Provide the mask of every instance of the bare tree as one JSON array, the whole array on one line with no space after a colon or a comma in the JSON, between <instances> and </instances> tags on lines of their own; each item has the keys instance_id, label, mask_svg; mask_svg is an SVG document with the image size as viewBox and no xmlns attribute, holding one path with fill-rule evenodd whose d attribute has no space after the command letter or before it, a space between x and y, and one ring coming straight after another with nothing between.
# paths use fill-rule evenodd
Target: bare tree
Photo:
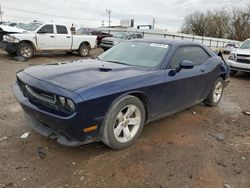
<instances>
[{"instance_id":1,"label":"bare tree","mask_svg":"<svg viewBox=\"0 0 250 188\"><path fill-rule=\"evenodd\" d=\"M228 31L229 35L229 38L242 41L249 37L250 37L250 7L249 10L243 10L243 11L239 9L233 9L231 18L230 19L229 23L227 26Z\"/></svg>"},{"instance_id":2,"label":"bare tree","mask_svg":"<svg viewBox=\"0 0 250 188\"><path fill-rule=\"evenodd\" d=\"M204 36L206 33L207 18L205 14L201 12L196 12L192 14L185 17L184 22L184 23L181 30L185 33L192 34L201 35L199 36Z\"/></svg>"},{"instance_id":3,"label":"bare tree","mask_svg":"<svg viewBox=\"0 0 250 188\"><path fill-rule=\"evenodd\" d=\"M189 34L193 34L202 36L206 36L220 38L228 38L241 41L247 39L245 38L250 38L250 4L249 7L245 9L234 9L230 11L223 9L208 11L205 13L200 12L196 12L185 17L184 22L181 29L181 32Z\"/></svg>"}]
</instances>

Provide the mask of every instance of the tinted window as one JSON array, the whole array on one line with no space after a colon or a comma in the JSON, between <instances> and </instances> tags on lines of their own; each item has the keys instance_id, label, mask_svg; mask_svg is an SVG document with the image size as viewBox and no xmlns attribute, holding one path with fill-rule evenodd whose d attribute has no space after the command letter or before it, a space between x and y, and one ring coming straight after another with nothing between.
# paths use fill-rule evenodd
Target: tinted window
<instances>
[{"instance_id":1,"label":"tinted window","mask_svg":"<svg viewBox=\"0 0 250 188\"><path fill-rule=\"evenodd\" d=\"M177 49L173 56L171 60L170 65L171 68L175 68L178 67L181 62L181 61L185 60L189 60L193 62L194 65L199 65L204 63L210 57L205 50L198 46L182 46L184 47L177 48Z\"/></svg>"},{"instance_id":2,"label":"tinted window","mask_svg":"<svg viewBox=\"0 0 250 188\"><path fill-rule=\"evenodd\" d=\"M140 34L136 34L137 38L142 38L142 35Z\"/></svg>"},{"instance_id":3,"label":"tinted window","mask_svg":"<svg viewBox=\"0 0 250 188\"><path fill-rule=\"evenodd\" d=\"M56 24L57 33L60 34L68 34L67 28L65 26L57 25Z\"/></svg>"},{"instance_id":4,"label":"tinted window","mask_svg":"<svg viewBox=\"0 0 250 188\"><path fill-rule=\"evenodd\" d=\"M46 25L42 27L38 32L39 33L54 33L53 25Z\"/></svg>"}]
</instances>

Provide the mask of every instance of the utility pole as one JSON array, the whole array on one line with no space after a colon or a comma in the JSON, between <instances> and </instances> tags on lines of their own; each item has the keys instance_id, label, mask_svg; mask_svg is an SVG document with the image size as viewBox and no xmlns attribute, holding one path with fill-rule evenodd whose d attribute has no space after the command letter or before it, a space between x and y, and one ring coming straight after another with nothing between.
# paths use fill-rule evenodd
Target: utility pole
<instances>
[{"instance_id":1,"label":"utility pole","mask_svg":"<svg viewBox=\"0 0 250 188\"><path fill-rule=\"evenodd\" d=\"M2 11L1 4L0 5L0 13L1 23L2 21L2 16L4 12Z\"/></svg>"},{"instance_id":2,"label":"utility pole","mask_svg":"<svg viewBox=\"0 0 250 188\"><path fill-rule=\"evenodd\" d=\"M108 13L109 17L109 22L108 20L109 24L109 28L111 24L111 10L108 10L107 8L106 12Z\"/></svg>"},{"instance_id":3,"label":"utility pole","mask_svg":"<svg viewBox=\"0 0 250 188\"><path fill-rule=\"evenodd\" d=\"M153 17L153 25L152 26L154 30L155 27L155 17Z\"/></svg>"},{"instance_id":4,"label":"utility pole","mask_svg":"<svg viewBox=\"0 0 250 188\"><path fill-rule=\"evenodd\" d=\"M104 20L101 21L101 26L104 27Z\"/></svg>"}]
</instances>

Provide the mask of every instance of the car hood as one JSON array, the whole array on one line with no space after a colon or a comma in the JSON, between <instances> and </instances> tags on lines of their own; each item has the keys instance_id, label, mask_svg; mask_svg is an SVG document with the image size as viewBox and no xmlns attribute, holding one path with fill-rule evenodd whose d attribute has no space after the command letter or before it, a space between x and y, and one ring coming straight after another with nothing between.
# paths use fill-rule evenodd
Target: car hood
<instances>
[{"instance_id":1,"label":"car hood","mask_svg":"<svg viewBox=\"0 0 250 188\"><path fill-rule=\"evenodd\" d=\"M0 29L4 32L7 33L21 33L25 32L25 30L14 27L4 25L0 25Z\"/></svg>"},{"instance_id":2,"label":"car hood","mask_svg":"<svg viewBox=\"0 0 250 188\"><path fill-rule=\"evenodd\" d=\"M84 60L66 63L60 63L43 65L31 67L24 70L23 69L23 73L38 79L52 84L68 90L73 91L82 88L86 89L100 85L110 82L128 78L139 76L148 73L149 68L138 67L100 61L101 60L88 59L90 60Z\"/></svg>"},{"instance_id":3,"label":"car hood","mask_svg":"<svg viewBox=\"0 0 250 188\"><path fill-rule=\"evenodd\" d=\"M244 55L249 55L250 57L250 49L239 49L241 48L237 49L231 52L234 53Z\"/></svg>"}]
</instances>

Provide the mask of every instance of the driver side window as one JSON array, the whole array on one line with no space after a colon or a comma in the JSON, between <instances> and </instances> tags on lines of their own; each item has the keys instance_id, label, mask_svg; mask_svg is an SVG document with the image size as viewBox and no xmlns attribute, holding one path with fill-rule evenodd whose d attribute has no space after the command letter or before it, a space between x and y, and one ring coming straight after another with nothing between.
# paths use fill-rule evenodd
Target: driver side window
<instances>
[{"instance_id":1,"label":"driver side window","mask_svg":"<svg viewBox=\"0 0 250 188\"><path fill-rule=\"evenodd\" d=\"M199 46L183 46L178 48L177 48L170 62L170 68L175 68L179 67L179 64L184 60L188 60L193 62L194 66L203 64L207 60L211 57L210 56L204 49Z\"/></svg>"},{"instance_id":2,"label":"driver side window","mask_svg":"<svg viewBox=\"0 0 250 188\"><path fill-rule=\"evenodd\" d=\"M54 32L54 30L53 25L46 25L42 27L38 32L39 33L46 33L53 34Z\"/></svg>"}]
</instances>

